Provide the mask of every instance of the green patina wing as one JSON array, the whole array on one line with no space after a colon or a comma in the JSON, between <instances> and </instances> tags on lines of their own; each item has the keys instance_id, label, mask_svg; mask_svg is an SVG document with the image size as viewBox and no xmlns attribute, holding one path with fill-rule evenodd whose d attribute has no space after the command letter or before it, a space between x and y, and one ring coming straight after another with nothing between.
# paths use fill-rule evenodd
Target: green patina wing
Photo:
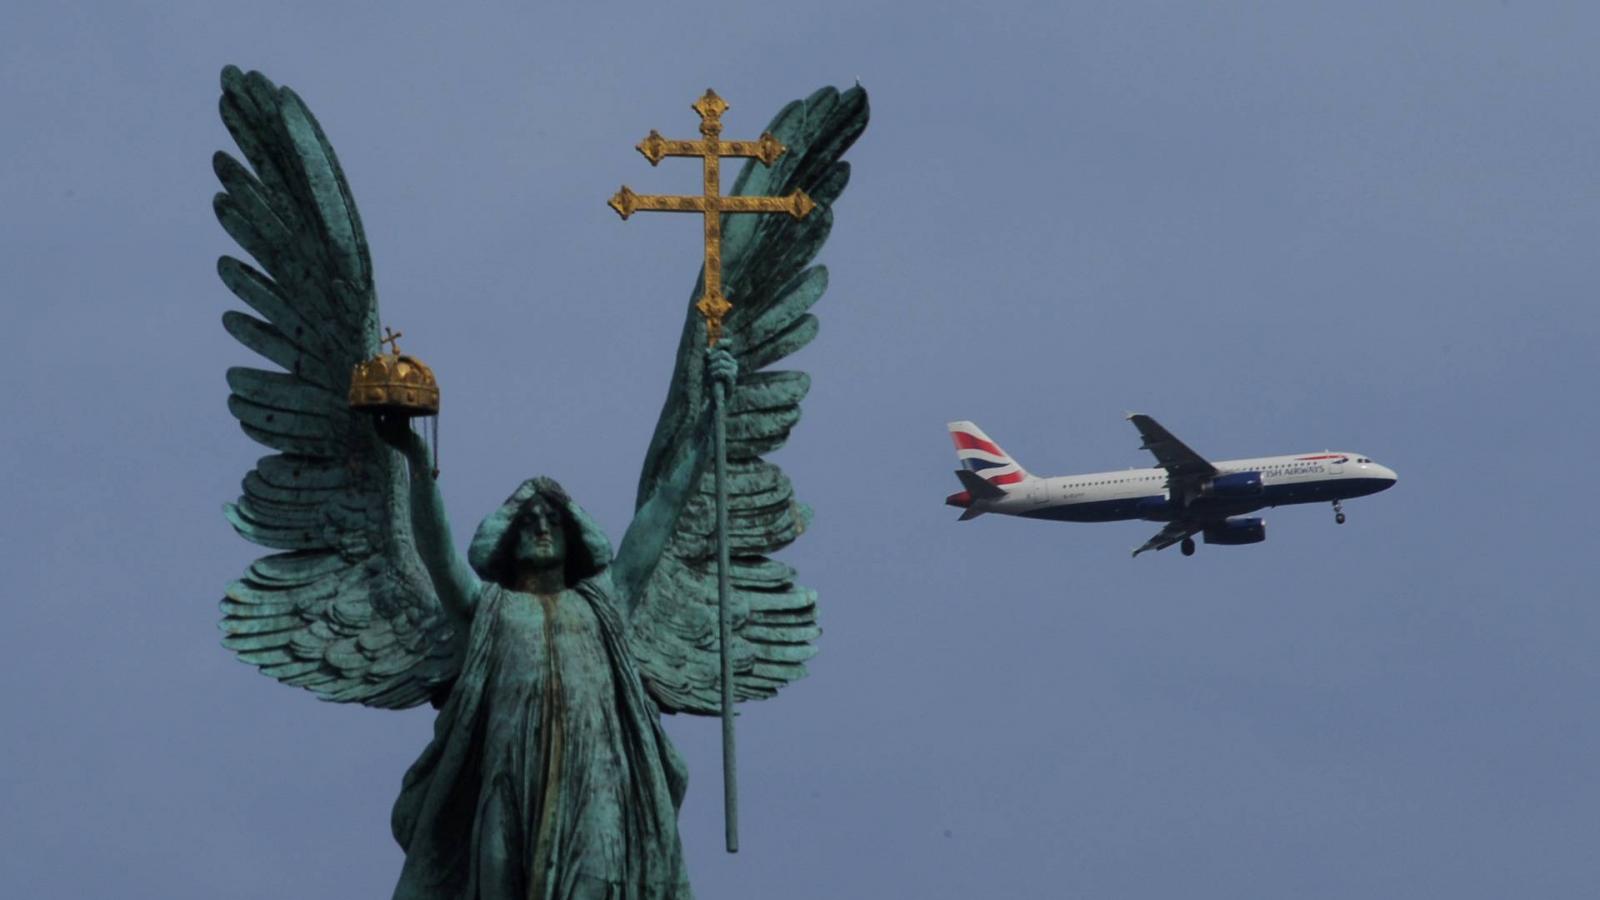
<instances>
[{"instance_id":1,"label":"green patina wing","mask_svg":"<svg viewBox=\"0 0 1600 900\"><path fill-rule=\"evenodd\" d=\"M457 672L459 643L413 547L403 462L379 439L368 417L351 411L346 400L353 365L379 352L376 294L368 250L357 210L332 148L308 109L292 91L230 66L222 72L221 117L255 173L221 151L212 162L225 191L215 196L214 210L223 227L266 273L229 256L219 259L219 276L231 291L265 319L230 310L222 317L229 334L284 370L229 369L229 408L247 435L275 451L244 477L242 497L226 507L226 516L241 536L281 552L258 559L228 590L222 604L224 645L266 674L330 700L390 708L412 707L432 697Z\"/></svg>"},{"instance_id":2,"label":"green patina wing","mask_svg":"<svg viewBox=\"0 0 1600 900\"><path fill-rule=\"evenodd\" d=\"M812 513L796 500L789 477L763 457L785 444L810 383L807 373L766 368L808 344L819 327L809 309L827 288L824 267L808 266L832 230L832 205L849 181L849 164L839 159L867 126L867 94L857 86L844 92L829 87L783 108L768 128L789 150L769 168L751 160L736 179L731 194L778 196L803 188L818 206L802 221L783 215L734 215L724 218L723 265L725 292L735 306L725 319L725 334L740 369L728 406L729 525L736 695L741 700L764 699L803 675L818 635L815 592L796 583L793 568L769 558L801 535ZM715 527L714 474L707 464L654 564L637 565L642 584L633 586L629 639L644 678L656 700L668 711L715 715L720 712ZM705 371L705 324L693 305L703 289L703 280L691 297L673 378L641 475L636 508L642 508L664 484L684 442L704 439L697 431L710 394ZM623 540L622 553L649 542ZM621 571L632 571L638 561L622 561ZM657 526L636 519L630 529Z\"/></svg>"}]
</instances>

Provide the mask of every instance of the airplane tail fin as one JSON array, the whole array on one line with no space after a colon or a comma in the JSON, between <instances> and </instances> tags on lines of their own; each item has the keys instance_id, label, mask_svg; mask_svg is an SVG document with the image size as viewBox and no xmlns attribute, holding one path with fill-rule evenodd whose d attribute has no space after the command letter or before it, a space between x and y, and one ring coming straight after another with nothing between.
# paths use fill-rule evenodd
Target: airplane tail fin
<instances>
[{"instance_id":1,"label":"airplane tail fin","mask_svg":"<svg viewBox=\"0 0 1600 900\"><path fill-rule=\"evenodd\" d=\"M965 490L947 497L945 504L965 509L959 521L965 521L982 514L985 510L978 504L982 501L999 499L1005 496L1004 486L1019 483L1032 477L971 421L950 422L948 426L962 468L954 472Z\"/></svg>"},{"instance_id":2,"label":"airplane tail fin","mask_svg":"<svg viewBox=\"0 0 1600 900\"><path fill-rule=\"evenodd\" d=\"M949 422L948 428L956 448L958 459L963 469L973 472L992 485L1004 486L1018 483L1033 477L1012 458L974 423L969 421Z\"/></svg>"}]
</instances>

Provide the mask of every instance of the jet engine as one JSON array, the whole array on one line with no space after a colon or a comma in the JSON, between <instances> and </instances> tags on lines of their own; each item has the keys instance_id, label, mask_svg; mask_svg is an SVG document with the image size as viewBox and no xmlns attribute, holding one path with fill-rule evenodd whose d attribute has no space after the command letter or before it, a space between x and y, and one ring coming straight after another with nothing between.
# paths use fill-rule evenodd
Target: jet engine
<instances>
[{"instance_id":1,"label":"jet engine","mask_svg":"<svg viewBox=\"0 0 1600 900\"><path fill-rule=\"evenodd\" d=\"M1203 539L1206 544L1227 545L1239 545L1250 544L1264 541L1266 536L1264 520L1256 517L1227 519L1217 525L1203 529Z\"/></svg>"},{"instance_id":2,"label":"jet engine","mask_svg":"<svg viewBox=\"0 0 1600 900\"><path fill-rule=\"evenodd\" d=\"M1242 499L1255 497L1261 495L1263 491L1261 473L1257 471L1248 471L1219 475L1211 479L1201 487L1201 496L1223 499Z\"/></svg>"}]
</instances>

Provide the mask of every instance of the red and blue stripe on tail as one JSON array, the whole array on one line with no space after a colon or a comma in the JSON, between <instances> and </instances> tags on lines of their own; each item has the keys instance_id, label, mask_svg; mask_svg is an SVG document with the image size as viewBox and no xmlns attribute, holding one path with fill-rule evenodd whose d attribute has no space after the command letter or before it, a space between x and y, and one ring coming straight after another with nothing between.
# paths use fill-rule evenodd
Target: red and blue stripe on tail
<instances>
[{"instance_id":1,"label":"red and blue stripe on tail","mask_svg":"<svg viewBox=\"0 0 1600 900\"><path fill-rule=\"evenodd\" d=\"M948 427L961 467L998 489L1019 483L1031 477L1024 469L974 423L969 421L949 422ZM946 504L965 508L971 505L973 492L964 490L946 498Z\"/></svg>"}]
</instances>

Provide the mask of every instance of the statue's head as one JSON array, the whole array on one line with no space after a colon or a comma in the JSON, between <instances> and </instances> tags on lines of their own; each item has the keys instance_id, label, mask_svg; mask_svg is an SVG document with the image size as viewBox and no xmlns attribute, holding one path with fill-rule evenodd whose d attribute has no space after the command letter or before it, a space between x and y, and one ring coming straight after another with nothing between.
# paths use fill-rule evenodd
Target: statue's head
<instances>
[{"instance_id":1,"label":"statue's head","mask_svg":"<svg viewBox=\"0 0 1600 900\"><path fill-rule=\"evenodd\" d=\"M500 508L483 520L474 536L469 552L469 562L483 579L514 587L520 572L561 567L564 572L563 582L569 587L600 572L610 563L611 549L605 535L554 479L542 477L525 481Z\"/></svg>"},{"instance_id":2,"label":"statue's head","mask_svg":"<svg viewBox=\"0 0 1600 900\"><path fill-rule=\"evenodd\" d=\"M566 516L563 506L543 495L536 495L522 507L512 526L502 538L502 544L510 545L501 549L502 554L510 554L517 568L542 569L553 568L564 564L566 552L566 531L570 524L570 517Z\"/></svg>"}]
</instances>

